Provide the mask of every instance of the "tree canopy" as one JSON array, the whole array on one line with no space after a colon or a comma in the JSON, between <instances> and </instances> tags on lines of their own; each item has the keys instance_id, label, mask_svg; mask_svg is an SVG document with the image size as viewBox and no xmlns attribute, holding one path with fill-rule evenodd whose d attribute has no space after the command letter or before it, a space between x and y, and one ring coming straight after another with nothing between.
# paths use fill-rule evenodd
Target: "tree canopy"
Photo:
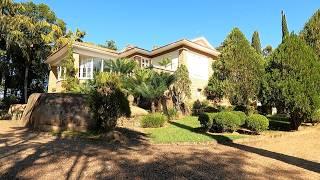
<instances>
[{"instance_id":1,"label":"tree canopy","mask_svg":"<svg viewBox=\"0 0 320 180\"><path fill-rule=\"evenodd\" d=\"M251 100L255 100L259 89L260 78L264 71L264 65L262 60L262 56L257 53L254 48L250 46L250 44L243 34L238 28L234 28L224 41L222 44L220 52L221 52L221 56L217 62L221 63L220 72L224 77L222 78L226 85L224 91L234 105L243 106L247 106Z\"/></svg>"},{"instance_id":2,"label":"tree canopy","mask_svg":"<svg viewBox=\"0 0 320 180\"><path fill-rule=\"evenodd\" d=\"M308 21L304 26L304 27L300 34L302 38L306 41L308 45L312 47L319 57L320 57L320 9L318 9Z\"/></svg>"},{"instance_id":3,"label":"tree canopy","mask_svg":"<svg viewBox=\"0 0 320 180\"><path fill-rule=\"evenodd\" d=\"M268 87L265 87L266 94L270 101L279 107L279 105L284 106L290 115L292 129L297 130L303 120L307 120L316 109L319 108L320 103L319 94L320 87L319 83L320 79L320 64L317 56L309 46L295 34L290 34L279 46L272 54L266 70L267 75Z\"/></svg>"},{"instance_id":4,"label":"tree canopy","mask_svg":"<svg viewBox=\"0 0 320 180\"><path fill-rule=\"evenodd\" d=\"M282 40L283 40L289 35L289 31L287 25L286 17L284 12L282 11L281 10L282 22L281 20L282 25L281 23L282 27Z\"/></svg>"},{"instance_id":5,"label":"tree canopy","mask_svg":"<svg viewBox=\"0 0 320 180\"><path fill-rule=\"evenodd\" d=\"M256 51L258 54L262 54L261 45L259 34L256 30L253 34L252 38L251 45Z\"/></svg>"}]
</instances>

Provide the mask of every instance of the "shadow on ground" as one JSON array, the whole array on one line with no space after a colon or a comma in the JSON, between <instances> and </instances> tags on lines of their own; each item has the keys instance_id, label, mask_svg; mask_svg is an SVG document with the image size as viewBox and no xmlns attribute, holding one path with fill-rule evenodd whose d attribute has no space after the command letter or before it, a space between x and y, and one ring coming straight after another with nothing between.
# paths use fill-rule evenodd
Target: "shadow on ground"
<instances>
[{"instance_id":1,"label":"shadow on ground","mask_svg":"<svg viewBox=\"0 0 320 180\"><path fill-rule=\"evenodd\" d=\"M40 133L33 132L23 128L17 127L5 133L1 133L0 138L0 175L1 179L17 179L21 178L26 179L33 178L52 179L56 177L60 179L108 179L119 178L168 179L177 178L200 179L229 179L251 177L271 178L275 175L273 167L262 164L259 171L254 170L256 165L247 161L249 152L290 164L310 171L319 172L319 168L320 164L302 159L244 145L226 142L223 136L213 136L212 139L222 139L225 150L218 149L214 151L209 150L212 147L198 148L195 146L186 147L174 146L154 146L149 144L145 134L126 129L121 130L131 141L126 144L109 144L102 141L79 139L69 139L67 138L47 136ZM277 169L277 178L285 177L289 179L303 179L303 176L297 171L285 169ZM177 126L193 131L190 127L176 123Z\"/></svg>"}]
</instances>

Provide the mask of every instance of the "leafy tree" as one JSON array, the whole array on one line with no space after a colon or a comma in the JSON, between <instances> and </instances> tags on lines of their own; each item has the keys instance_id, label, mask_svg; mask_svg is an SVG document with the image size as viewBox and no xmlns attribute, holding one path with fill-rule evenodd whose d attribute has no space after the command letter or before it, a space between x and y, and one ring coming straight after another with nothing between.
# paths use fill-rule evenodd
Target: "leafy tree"
<instances>
[{"instance_id":1,"label":"leafy tree","mask_svg":"<svg viewBox=\"0 0 320 180\"><path fill-rule=\"evenodd\" d=\"M48 68L44 63L45 58L51 53L53 49L52 45L65 34L62 29L64 29L62 21L56 18L55 14L51 11L49 7L44 4L37 5L31 2L23 3L14 3L11 1L5 1L1 5L2 12L0 20L2 25L1 30L1 35L2 49L5 47L6 55L2 57L8 66L9 68L7 74L11 74L24 80L16 83L15 87L20 89L19 84L23 83L21 90L24 95L24 101L27 102L28 92L32 89L29 89L36 86L40 83L43 89L47 76ZM6 84L10 77L6 76L5 80Z\"/></svg>"},{"instance_id":2,"label":"leafy tree","mask_svg":"<svg viewBox=\"0 0 320 180\"><path fill-rule=\"evenodd\" d=\"M308 21L305 25L303 29L300 33L300 35L307 43L307 44L313 48L319 57L320 57L320 9L318 9Z\"/></svg>"},{"instance_id":3,"label":"leafy tree","mask_svg":"<svg viewBox=\"0 0 320 180\"><path fill-rule=\"evenodd\" d=\"M77 28L74 36L74 41L83 42L83 38L85 37L86 33L85 31L81 31L81 30Z\"/></svg>"},{"instance_id":4,"label":"leafy tree","mask_svg":"<svg viewBox=\"0 0 320 180\"><path fill-rule=\"evenodd\" d=\"M271 45L267 45L263 50L262 52L264 56L264 57L268 57L270 54L271 56L271 54L273 50L272 46Z\"/></svg>"},{"instance_id":5,"label":"leafy tree","mask_svg":"<svg viewBox=\"0 0 320 180\"><path fill-rule=\"evenodd\" d=\"M262 56L257 53L250 45L250 44L243 34L238 28L234 28L222 44L221 51L220 49L221 55L218 61L221 61L221 73L224 77L225 88L224 90L226 94L234 105L247 107L252 100L256 99L260 84L260 78L264 71L263 70L264 65L262 60Z\"/></svg>"},{"instance_id":6,"label":"leafy tree","mask_svg":"<svg viewBox=\"0 0 320 180\"><path fill-rule=\"evenodd\" d=\"M289 31L287 25L286 17L283 11L281 11L282 19L282 40L283 40L289 35Z\"/></svg>"},{"instance_id":7,"label":"leafy tree","mask_svg":"<svg viewBox=\"0 0 320 180\"><path fill-rule=\"evenodd\" d=\"M116 74L102 72L95 75L94 80L89 80L86 93L89 95L88 102L92 112L96 121L97 119L98 127L101 130L106 131L110 131L116 126L117 120L120 116L125 116L129 117L131 113L129 103L124 93L121 89L122 89L121 77Z\"/></svg>"},{"instance_id":8,"label":"leafy tree","mask_svg":"<svg viewBox=\"0 0 320 180\"><path fill-rule=\"evenodd\" d=\"M224 90L224 84L216 75L212 75L209 80L208 83L208 84L205 90L206 95L208 99L211 99L215 101L215 102L219 102L224 96L225 95Z\"/></svg>"},{"instance_id":9,"label":"leafy tree","mask_svg":"<svg viewBox=\"0 0 320 180\"><path fill-rule=\"evenodd\" d=\"M108 40L104 43L106 44L99 44L99 46L113 50L116 50L114 51L118 50L117 46L114 40Z\"/></svg>"},{"instance_id":10,"label":"leafy tree","mask_svg":"<svg viewBox=\"0 0 320 180\"><path fill-rule=\"evenodd\" d=\"M258 54L262 54L261 45L260 41L259 34L256 30L253 34L252 38L251 45L256 51Z\"/></svg>"},{"instance_id":11,"label":"leafy tree","mask_svg":"<svg viewBox=\"0 0 320 180\"><path fill-rule=\"evenodd\" d=\"M163 68L167 68L167 67L171 62L172 61L168 58L164 58L160 60L162 61L159 62L159 65L165 67Z\"/></svg>"},{"instance_id":12,"label":"leafy tree","mask_svg":"<svg viewBox=\"0 0 320 180\"><path fill-rule=\"evenodd\" d=\"M291 127L293 130L297 130L301 123L305 120L309 119L314 111L318 109L320 104L319 93L320 88L319 84L320 78L320 66L317 55L314 52L308 45L295 34L290 34L279 46L273 53L270 58L270 61L266 69L268 86L264 90L269 102L273 103L278 107L280 105L285 107L290 115Z\"/></svg>"},{"instance_id":13,"label":"leafy tree","mask_svg":"<svg viewBox=\"0 0 320 180\"><path fill-rule=\"evenodd\" d=\"M174 84L173 85L173 95L177 109L180 110L184 112L186 111L185 106L185 102L187 98L190 98L191 94L191 81L189 77L189 72L186 66L182 64L178 67L178 68L175 73L176 80Z\"/></svg>"}]
</instances>

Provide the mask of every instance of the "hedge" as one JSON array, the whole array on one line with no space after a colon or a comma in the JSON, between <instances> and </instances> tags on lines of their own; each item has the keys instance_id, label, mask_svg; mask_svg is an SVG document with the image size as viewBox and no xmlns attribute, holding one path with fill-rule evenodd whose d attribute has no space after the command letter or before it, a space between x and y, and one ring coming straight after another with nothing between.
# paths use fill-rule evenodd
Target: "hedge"
<instances>
[{"instance_id":1,"label":"hedge","mask_svg":"<svg viewBox=\"0 0 320 180\"><path fill-rule=\"evenodd\" d=\"M141 119L141 126L144 128L154 128L163 127L166 121L167 121L167 117L164 115L160 113L152 113L154 114L150 114L145 116Z\"/></svg>"},{"instance_id":2,"label":"hedge","mask_svg":"<svg viewBox=\"0 0 320 180\"><path fill-rule=\"evenodd\" d=\"M232 132L236 130L240 127L241 122L240 117L232 112L219 112L221 113L217 113L214 118L212 129L219 132L223 132L227 131L228 132Z\"/></svg>"},{"instance_id":3,"label":"hedge","mask_svg":"<svg viewBox=\"0 0 320 180\"><path fill-rule=\"evenodd\" d=\"M253 114L249 116L246 121L246 127L251 130L253 131L260 132L268 129L269 125L269 121L268 118L262 115L258 114Z\"/></svg>"}]
</instances>

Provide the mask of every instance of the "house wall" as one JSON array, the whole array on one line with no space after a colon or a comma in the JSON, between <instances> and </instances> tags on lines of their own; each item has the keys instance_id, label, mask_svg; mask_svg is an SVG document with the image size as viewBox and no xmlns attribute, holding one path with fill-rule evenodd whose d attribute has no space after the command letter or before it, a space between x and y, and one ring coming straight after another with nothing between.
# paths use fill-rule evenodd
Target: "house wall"
<instances>
[{"instance_id":1,"label":"house wall","mask_svg":"<svg viewBox=\"0 0 320 180\"><path fill-rule=\"evenodd\" d=\"M204 90L208 83L208 81L213 72L211 67L212 65L213 59L207 56L188 50L189 51L185 51L185 56L184 63L187 67L189 71L189 77L192 83L191 88L191 99L194 100L198 100L196 99L203 100L207 98L204 94Z\"/></svg>"},{"instance_id":2,"label":"house wall","mask_svg":"<svg viewBox=\"0 0 320 180\"><path fill-rule=\"evenodd\" d=\"M169 58L171 61L171 63L166 66L168 67L162 67L161 65L161 69L162 68L169 71L173 71L177 70L179 63L179 50L175 50L177 51L174 51L158 56L151 59L151 63L156 66L160 66L159 63L160 62L165 58Z\"/></svg>"}]
</instances>

